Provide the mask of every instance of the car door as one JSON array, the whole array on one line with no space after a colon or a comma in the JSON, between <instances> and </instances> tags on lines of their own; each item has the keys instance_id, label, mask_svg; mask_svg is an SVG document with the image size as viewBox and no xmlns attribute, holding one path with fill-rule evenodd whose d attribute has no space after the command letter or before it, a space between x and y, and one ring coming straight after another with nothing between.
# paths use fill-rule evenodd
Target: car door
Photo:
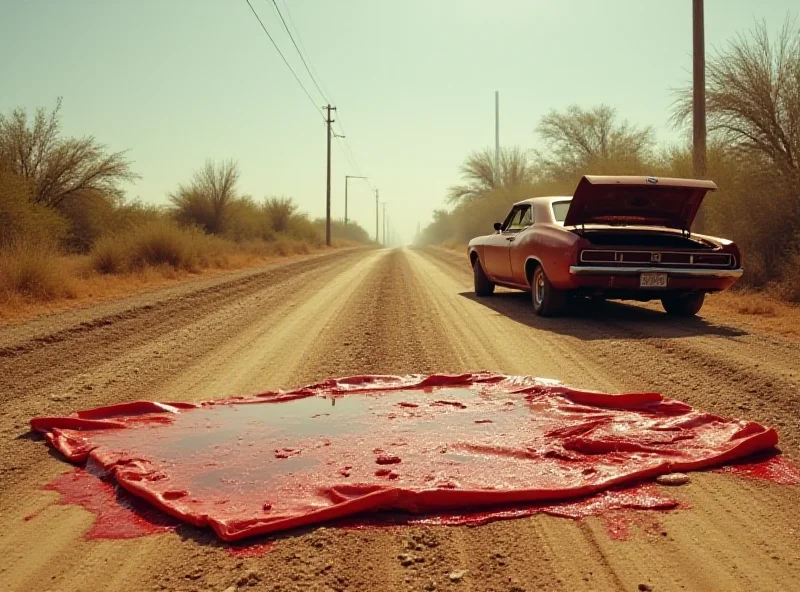
<instances>
[{"instance_id":1,"label":"car door","mask_svg":"<svg viewBox=\"0 0 800 592\"><path fill-rule=\"evenodd\" d=\"M511 246L522 226L522 221L526 210L531 206L515 206L510 212L502 226L500 232L490 237L484 248L484 257L487 271L493 280L509 282L513 281L510 253Z\"/></svg>"},{"instance_id":2,"label":"car door","mask_svg":"<svg viewBox=\"0 0 800 592\"><path fill-rule=\"evenodd\" d=\"M525 265L527 257L531 254L532 238L529 233L533 232L534 214L532 206L526 205L524 208L514 240L509 242L510 248L510 259L512 276L511 280L515 285L527 286L527 279L525 275Z\"/></svg>"}]
</instances>

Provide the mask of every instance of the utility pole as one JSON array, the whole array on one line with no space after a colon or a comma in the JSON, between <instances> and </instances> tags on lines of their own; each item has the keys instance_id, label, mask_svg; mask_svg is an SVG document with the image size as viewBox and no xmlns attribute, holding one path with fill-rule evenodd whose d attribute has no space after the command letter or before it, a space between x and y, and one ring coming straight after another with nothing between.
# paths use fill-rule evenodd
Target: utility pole
<instances>
[{"instance_id":1,"label":"utility pole","mask_svg":"<svg viewBox=\"0 0 800 592\"><path fill-rule=\"evenodd\" d=\"M377 188L375 190L376 220L375 223L376 223L375 238L376 244L380 244L379 237L379 192Z\"/></svg>"},{"instance_id":2,"label":"utility pole","mask_svg":"<svg viewBox=\"0 0 800 592\"><path fill-rule=\"evenodd\" d=\"M693 0L693 151L693 164L695 177L699 179L705 178L707 174L706 143L706 111L705 88L705 60L704 37L704 0ZM704 215L700 211L696 221L696 228L702 229L704 225Z\"/></svg>"},{"instance_id":3,"label":"utility pole","mask_svg":"<svg viewBox=\"0 0 800 592\"><path fill-rule=\"evenodd\" d=\"M327 181L326 204L326 245L331 247L331 144L332 132L331 125L335 120L331 119L331 112L337 109L329 104L325 108L327 112L326 122L327 126Z\"/></svg>"},{"instance_id":4,"label":"utility pole","mask_svg":"<svg viewBox=\"0 0 800 592\"><path fill-rule=\"evenodd\" d=\"M345 178L346 181L345 186L345 208L344 221L344 225L347 226L348 222L348 182L350 178L359 179L368 179L364 176L358 176L346 175Z\"/></svg>"},{"instance_id":5,"label":"utility pole","mask_svg":"<svg viewBox=\"0 0 800 592\"><path fill-rule=\"evenodd\" d=\"M383 205L382 218L382 230L383 244L386 245L386 202L381 202L382 207Z\"/></svg>"},{"instance_id":6,"label":"utility pole","mask_svg":"<svg viewBox=\"0 0 800 592\"><path fill-rule=\"evenodd\" d=\"M499 170L499 91L495 91L495 129L496 127L495 141L494 175L493 181L494 186L497 187L500 175Z\"/></svg>"}]
</instances>

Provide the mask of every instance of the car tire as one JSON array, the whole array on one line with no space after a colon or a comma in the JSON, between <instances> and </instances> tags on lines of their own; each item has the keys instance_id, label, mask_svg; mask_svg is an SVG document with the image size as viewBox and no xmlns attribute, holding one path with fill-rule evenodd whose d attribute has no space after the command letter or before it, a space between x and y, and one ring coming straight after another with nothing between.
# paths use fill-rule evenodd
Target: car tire
<instances>
[{"instance_id":1,"label":"car tire","mask_svg":"<svg viewBox=\"0 0 800 592\"><path fill-rule=\"evenodd\" d=\"M704 302L705 293L700 292L698 293L683 293L667 296L661 299L662 305L667 314L674 316L685 316L683 317L695 316L700 310Z\"/></svg>"},{"instance_id":2,"label":"car tire","mask_svg":"<svg viewBox=\"0 0 800 592\"><path fill-rule=\"evenodd\" d=\"M540 316L555 316L563 312L567 299L567 293L552 286L544 270L541 266L537 266L534 272L531 285L531 289L533 308L535 313Z\"/></svg>"},{"instance_id":3,"label":"car tire","mask_svg":"<svg viewBox=\"0 0 800 592\"><path fill-rule=\"evenodd\" d=\"M474 292L477 297L487 297L493 295L495 288L495 284L489 280L484 271L478 258L476 258L473 265L474 279Z\"/></svg>"}]
</instances>

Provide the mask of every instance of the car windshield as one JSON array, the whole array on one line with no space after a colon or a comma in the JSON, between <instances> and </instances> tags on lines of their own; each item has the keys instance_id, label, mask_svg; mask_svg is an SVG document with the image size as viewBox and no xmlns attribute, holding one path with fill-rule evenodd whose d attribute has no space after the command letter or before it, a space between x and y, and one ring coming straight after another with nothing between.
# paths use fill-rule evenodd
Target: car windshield
<instances>
[{"instance_id":1,"label":"car windshield","mask_svg":"<svg viewBox=\"0 0 800 592\"><path fill-rule=\"evenodd\" d=\"M570 204L570 200L552 202L552 208L555 220L559 223L563 223L566 218L569 208Z\"/></svg>"}]
</instances>

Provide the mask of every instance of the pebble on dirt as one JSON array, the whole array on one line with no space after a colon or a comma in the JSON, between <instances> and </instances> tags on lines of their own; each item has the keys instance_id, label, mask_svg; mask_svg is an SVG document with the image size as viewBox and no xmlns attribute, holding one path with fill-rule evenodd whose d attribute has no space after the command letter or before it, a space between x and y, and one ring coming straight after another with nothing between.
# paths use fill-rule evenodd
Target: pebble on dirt
<instances>
[{"instance_id":1,"label":"pebble on dirt","mask_svg":"<svg viewBox=\"0 0 800 592\"><path fill-rule=\"evenodd\" d=\"M662 485L672 486L676 486L688 484L690 481L690 476L684 473L672 473L670 474L661 475L656 478L656 482Z\"/></svg>"},{"instance_id":2,"label":"pebble on dirt","mask_svg":"<svg viewBox=\"0 0 800 592\"><path fill-rule=\"evenodd\" d=\"M411 565L415 562L415 558L412 555L408 554L402 554L398 556L398 558L402 566L406 567Z\"/></svg>"},{"instance_id":3,"label":"pebble on dirt","mask_svg":"<svg viewBox=\"0 0 800 592\"><path fill-rule=\"evenodd\" d=\"M466 574L466 571L462 570L456 570L458 571L454 571L449 574L449 579L453 582L457 582L461 581Z\"/></svg>"}]
</instances>

